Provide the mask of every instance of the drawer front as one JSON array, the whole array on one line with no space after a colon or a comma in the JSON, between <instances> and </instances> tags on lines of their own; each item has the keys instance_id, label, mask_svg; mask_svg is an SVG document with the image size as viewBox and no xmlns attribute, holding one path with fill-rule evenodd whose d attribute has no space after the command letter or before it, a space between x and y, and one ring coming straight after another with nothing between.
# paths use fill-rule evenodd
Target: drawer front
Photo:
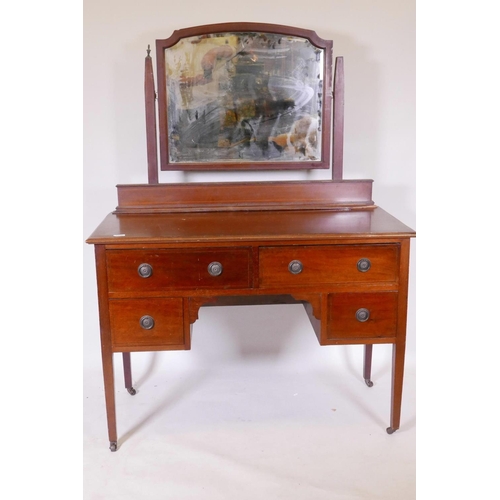
<instances>
[{"instance_id":1,"label":"drawer front","mask_svg":"<svg viewBox=\"0 0 500 500\"><path fill-rule=\"evenodd\" d=\"M189 288L193 289L202 288L246 288L250 286L250 250L246 248L230 249L197 250L187 249L163 250L150 251L134 250L111 250L107 252L108 286L110 292L131 291L137 292Z\"/></svg>"},{"instance_id":2,"label":"drawer front","mask_svg":"<svg viewBox=\"0 0 500 500\"><path fill-rule=\"evenodd\" d=\"M329 284L349 282L374 282L378 281L393 282L397 280L399 263L399 245L337 245L335 246L325 246L269 247L261 248L259 255L259 265L260 285L264 287L287 285L306 285Z\"/></svg>"},{"instance_id":3,"label":"drawer front","mask_svg":"<svg viewBox=\"0 0 500 500\"><path fill-rule=\"evenodd\" d=\"M109 306L112 342L114 347L137 346L184 345L183 324L183 302L181 298L162 298L160 299L118 299L109 301Z\"/></svg>"},{"instance_id":4,"label":"drawer front","mask_svg":"<svg viewBox=\"0 0 500 500\"><path fill-rule=\"evenodd\" d=\"M395 337L397 329L397 314L398 292L378 292L376 293L348 293L330 294L328 301L328 328L327 339L390 337Z\"/></svg>"}]
</instances>

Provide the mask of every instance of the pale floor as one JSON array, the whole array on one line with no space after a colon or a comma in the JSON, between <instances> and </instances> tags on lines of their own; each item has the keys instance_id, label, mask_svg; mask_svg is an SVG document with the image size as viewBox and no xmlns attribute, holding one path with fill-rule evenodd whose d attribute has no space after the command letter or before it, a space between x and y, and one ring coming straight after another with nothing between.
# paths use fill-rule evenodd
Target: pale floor
<instances>
[{"instance_id":1,"label":"pale floor","mask_svg":"<svg viewBox=\"0 0 500 500\"><path fill-rule=\"evenodd\" d=\"M410 500L415 498L415 363L411 355L407 361L403 399L401 428L391 436L384 431L389 424L391 346L375 346L372 376L375 385L369 389L362 380L362 346L320 347L300 306L272 306L272 309L243 307L202 309L194 330L192 351L152 353L133 353L132 358L133 380L138 393L132 397L123 387L121 355L115 355L116 395L119 447L116 453L109 452L101 371L98 366L87 368L84 376L84 500L229 499L345 500L357 499Z\"/></svg>"}]
</instances>

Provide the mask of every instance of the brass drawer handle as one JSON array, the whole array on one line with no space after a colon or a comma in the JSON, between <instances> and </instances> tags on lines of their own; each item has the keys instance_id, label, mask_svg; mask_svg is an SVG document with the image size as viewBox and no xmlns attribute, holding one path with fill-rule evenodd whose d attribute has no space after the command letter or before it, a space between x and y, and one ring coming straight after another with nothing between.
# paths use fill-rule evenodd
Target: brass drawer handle
<instances>
[{"instance_id":1,"label":"brass drawer handle","mask_svg":"<svg viewBox=\"0 0 500 500\"><path fill-rule=\"evenodd\" d=\"M356 311L356 319L360 322L365 322L369 319L370 315L370 311L367 309L365 308L361 308Z\"/></svg>"},{"instance_id":2,"label":"brass drawer handle","mask_svg":"<svg viewBox=\"0 0 500 500\"><path fill-rule=\"evenodd\" d=\"M223 267L221 263L217 262L213 262L208 265L208 271L210 275L215 277L221 275L223 271Z\"/></svg>"},{"instance_id":3,"label":"brass drawer handle","mask_svg":"<svg viewBox=\"0 0 500 500\"><path fill-rule=\"evenodd\" d=\"M154 318L148 315L144 315L140 320L140 325L143 329L148 330L152 329L154 327L155 323Z\"/></svg>"},{"instance_id":4,"label":"brass drawer handle","mask_svg":"<svg viewBox=\"0 0 500 500\"><path fill-rule=\"evenodd\" d=\"M366 272L371 268L371 264L370 260L366 258L361 258L357 263L357 267L358 271L362 272Z\"/></svg>"},{"instance_id":5,"label":"brass drawer handle","mask_svg":"<svg viewBox=\"0 0 500 500\"><path fill-rule=\"evenodd\" d=\"M300 274L303 270L303 264L298 260L293 260L289 263L288 268L289 272L296 275L296 274Z\"/></svg>"},{"instance_id":6,"label":"brass drawer handle","mask_svg":"<svg viewBox=\"0 0 500 500\"><path fill-rule=\"evenodd\" d=\"M138 274L143 278L147 278L151 276L153 271L152 266L146 263L143 263L139 265L138 270Z\"/></svg>"}]
</instances>

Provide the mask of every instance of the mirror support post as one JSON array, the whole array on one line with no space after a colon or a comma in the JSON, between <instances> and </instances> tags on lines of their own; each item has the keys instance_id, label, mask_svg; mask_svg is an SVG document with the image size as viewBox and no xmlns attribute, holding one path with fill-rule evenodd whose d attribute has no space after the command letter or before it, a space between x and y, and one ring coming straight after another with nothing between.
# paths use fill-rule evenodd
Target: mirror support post
<instances>
[{"instance_id":1,"label":"mirror support post","mask_svg":"<svg viewBox=\"0 0 500 500\"><path fill-rule=\"evenodd\" d=\"M335 64L333 99L333 134L332 157L332 180L342 180L343 176L343 152L344 130L344 66L343 57L336 57Z\"/></svg>"},{"instance_id":2,"label":"mirror support post","mask_svg":"<svg viewBox=\"0 0 500 500\"><path fill-rule=\"evenodd\" d=\"M150 55L150 47L148 44L147 54L145 61L145 78L144 83L145 97L146 130L147 152L148 174L148 184L158 184L158 169L157 146L156 119L156 96L153 69L152 59Z\"/></svg>"}]
</instances>

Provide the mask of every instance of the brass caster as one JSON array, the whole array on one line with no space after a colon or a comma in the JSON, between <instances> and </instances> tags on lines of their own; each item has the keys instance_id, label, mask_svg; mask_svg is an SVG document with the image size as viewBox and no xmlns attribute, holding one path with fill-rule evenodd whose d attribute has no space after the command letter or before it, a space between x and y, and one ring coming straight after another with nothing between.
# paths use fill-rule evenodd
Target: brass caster
<instances>
[{"instance_id":1,"label":"brass caster","mask_svg":"<svg viewBox=\"0 0 500 500\"><path fill-rule=\"evenodd\" d=\"M136 394L136 390L132 387L131 388L127 388L127 392L128 391L130 395L134 395Z\"/></svg>"},{"instance_id":2,"label":"brass caster","mask_svg":"<svg viewBox=\"0 0 500 500\"><path fill-rule=\"evenodd\" d=\"M392 427L388 427L386 430L388 434L392 434L398 429L393 429Z\"/></svg>"},{"instance_id":3,"label":"brass caster","mask_svg":"<svg viewBox=\"0 0 500 500\"><path fill-rule=\"evenodd\" d=\"M372 381L369 379L364 379L365 382L368 387L372 387L374 385Z\"/></svg>"},{"instance_id":4,"label":"brass caster","mask_svg":"<svg viewBox=\"0 0 500 500\"><path fill-rule=\"evenodd\" d=\"M110 444L109 448L111 451L112 452L116 452L117 450L117 442L110 442Z\"/></svg>"}]
</instances>

